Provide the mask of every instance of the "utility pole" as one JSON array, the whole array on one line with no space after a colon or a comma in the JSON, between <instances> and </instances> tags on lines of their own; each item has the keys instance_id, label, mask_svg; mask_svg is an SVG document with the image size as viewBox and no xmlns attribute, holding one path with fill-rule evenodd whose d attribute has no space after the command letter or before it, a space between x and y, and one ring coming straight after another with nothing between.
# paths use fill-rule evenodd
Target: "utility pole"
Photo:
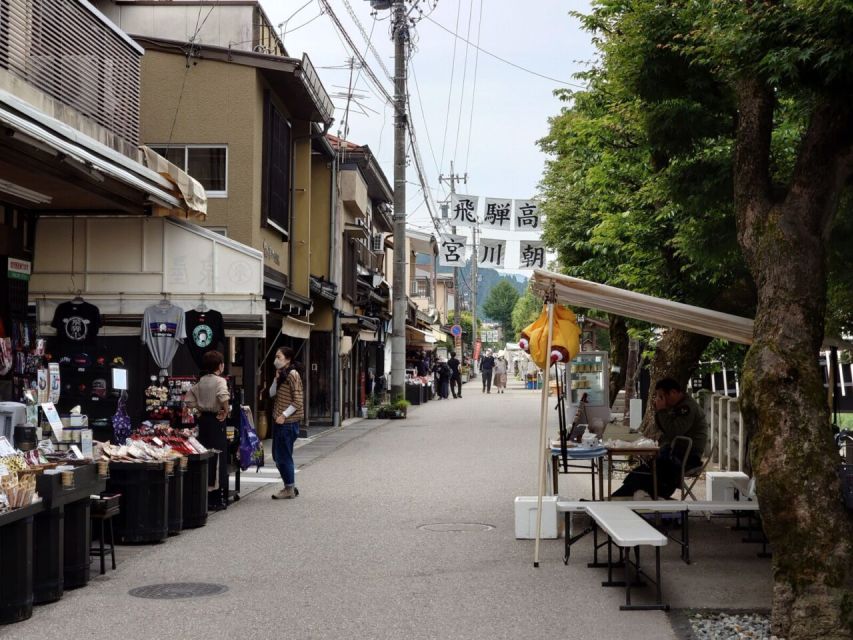
<instances>
[{"instance_id":1,"label":"utility pole","mask_svg":"<svg viewBox=\"0 0 853 640\"><path fill-rule=\"evenodd\" d=\"M450 186L451 201L456 192L456 183L461 182L467 184L467 173L461 176L454 173L453 160L450 163L450 172L449 176L439 175L439 182L448 182ZM460 313L459 278L459 268L455 266L453 270L454 282L454 324L459 325L461 320ZM451 228L454 235L457 233L456 227L454 224Z\"/></svg>"},{"instance_id":2,"label":"utility pole","mask_svg":"<svg viewBox=\"0 0 853 640\"><path fill-rule=\"evenodd\" d=\"M394 229L393 320L391 376L391 400L405 397L406 321L408 312L406 270L408 254L406 246L406 138L407 122L406 103L407 81L407 66L409 35L408 18L404 0L395 0L391 6L392 32L395 45L395 92L394 96L395 112L394 155L394 206L393 225Z\"/></svg>"},{"instance_id":3,"label":"utility pole","mask_svg":"<svg viewBox=\"0 0 853 640\"><path fill-rule=\"evenodd\" d=\"M478 253L477 242L478 224L476 221L472 228L473 252L471 273L472 311L472 358L475 351L479 333L477 325L477 301L478 279ZM475 373L479 373L479 368L477 360L472 362Z\"/></svg>"}]
</instances>

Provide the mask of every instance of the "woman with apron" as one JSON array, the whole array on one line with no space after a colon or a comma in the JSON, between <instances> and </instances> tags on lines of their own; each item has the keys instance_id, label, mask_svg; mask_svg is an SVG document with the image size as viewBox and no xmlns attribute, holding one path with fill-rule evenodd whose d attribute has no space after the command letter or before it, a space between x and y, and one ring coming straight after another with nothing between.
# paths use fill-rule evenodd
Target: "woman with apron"
<instances>
[{"instance_id":1,"label":"woman with apron","mask_svg":"<svg viewBox=\"0 0 853 640\"><path fill-rule=\"evenodd\" d=\"M229 483L228 475L227 452L228 446L225 425L225 420L230 410L230 396L225 378L221 375L224 370L224 362L222 354L217 351L208 351L203 356L202 369L206 374L185 395L185 406L198 409L200 413L198 421L198 440L205 448L219 450L219 457L210 458L208 480L208 504L210 510L219 510L227 507L227 495ZM217 486L217 468L219 481Z\"/></svg>"}]
</instances>

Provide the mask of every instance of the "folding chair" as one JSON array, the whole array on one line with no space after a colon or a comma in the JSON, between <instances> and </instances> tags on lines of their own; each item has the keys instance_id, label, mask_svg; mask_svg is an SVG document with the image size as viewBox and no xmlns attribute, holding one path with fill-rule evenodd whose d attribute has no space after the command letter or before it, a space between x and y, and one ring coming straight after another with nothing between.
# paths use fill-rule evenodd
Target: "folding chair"
<instances>
[{"instance_id":1,"label":"folding chair","mask_svg":"<svg viewBox=\"0 0 853 640\"><path fill-rule=\"evenodd\" d=\"M693 489L695 485L705 472L708 465L714 456L717 446L716 442L706 456L702 464L691 469L685 469L682 474L681 493L681 499L684 500L689 495L694 501L698 500L693 492Z\"/></svg>"}]
</instances>

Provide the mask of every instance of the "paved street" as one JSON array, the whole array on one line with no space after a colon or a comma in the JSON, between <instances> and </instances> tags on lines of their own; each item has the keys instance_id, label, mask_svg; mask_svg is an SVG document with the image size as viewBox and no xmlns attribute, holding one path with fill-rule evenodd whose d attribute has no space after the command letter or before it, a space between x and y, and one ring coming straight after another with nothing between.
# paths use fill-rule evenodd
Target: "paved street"
<instances>
[{"instance_id":1,"label":"paved street","mask_svg":"<svg viewBox=\"0 0 853 640\"><path fill-rule=\"evenodd\" d=\"M36 608L30 621L0 629L0 637L19 639L85 635L90 639L142 638L581 638L602 637L658 640L681 637L673 631L667 613L618 611L624 591L600 587L605 571L585 567L592 550L588 539L578 544L568 567L562 564L562 540L543 541L540 569L532 568L533 542L514 540L513 497L534 494L539 393L516 388L503 395L482 395L475 381L464 386L464 397L411 408L407 421L363 421L319 438L298 450L300 498L290 501L270 501L277 484L263 484L225 512L213 514L205 528L185 532L159 545L134 548L114 571L95 576L88 587L68 593L58 603ZM681 564L675 544L664 549L664 592L673 606L770 607L770 561L755 558L756 546L740 543L740 534L726 530L728 522L699 520L692 526L694 565ZM127 594L134 587L176 581L217 583L227 586L225 594L182 600L138 599ZM490 531L432 532L418 528L431 523L482 523L494 526ZM588 479L562 476L561 495L587 497Z\"/></svg>"}]
</instances>

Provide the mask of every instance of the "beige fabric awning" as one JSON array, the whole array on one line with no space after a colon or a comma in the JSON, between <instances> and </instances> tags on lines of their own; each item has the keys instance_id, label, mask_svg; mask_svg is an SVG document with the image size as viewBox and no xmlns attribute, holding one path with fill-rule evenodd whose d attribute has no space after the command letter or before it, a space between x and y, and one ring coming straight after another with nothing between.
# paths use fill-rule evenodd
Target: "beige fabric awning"
<instances>
[{"instance_id":1,"label":"beige fabric awning","mask_svg":"<svg viewBox=\"0 0 853 640\"><path fill-rule=\"evenodd\" d=\"M160 175L174 185L184 201L187 209L187 216L201 220L206 219L207 197L204 187L195 179L183 170L146 146L140 146L146 166Z\"/></svg>"},{"instance_id":2,"label":"beige fabric awning","mask_svg":"<svg viewBox=\"0 0 853 640\"><path fill-rule=\"evenodd\" d=\"M649 322L656 325L674 328L742 344L752 344L754 320L630 291L548 271L536 269L532 279L532 288L540 295L544 296L553 284L558 303L592 308L602 311ZM843 346L844 342L840 340L825 339L824 346Z\"/></svg>"},{"instance_id":3,"label":"beige fabric awning","mask_svg":"<svg viewBox=\"0 0 853 640\"><path fill-rule=\"evenodd\" d=\"M296 319L287 315L282 321L282 326L281 330L282 334L299 339L309 339L311 330L313 323L308 322Z\"/></svg>"}]
</instances>

